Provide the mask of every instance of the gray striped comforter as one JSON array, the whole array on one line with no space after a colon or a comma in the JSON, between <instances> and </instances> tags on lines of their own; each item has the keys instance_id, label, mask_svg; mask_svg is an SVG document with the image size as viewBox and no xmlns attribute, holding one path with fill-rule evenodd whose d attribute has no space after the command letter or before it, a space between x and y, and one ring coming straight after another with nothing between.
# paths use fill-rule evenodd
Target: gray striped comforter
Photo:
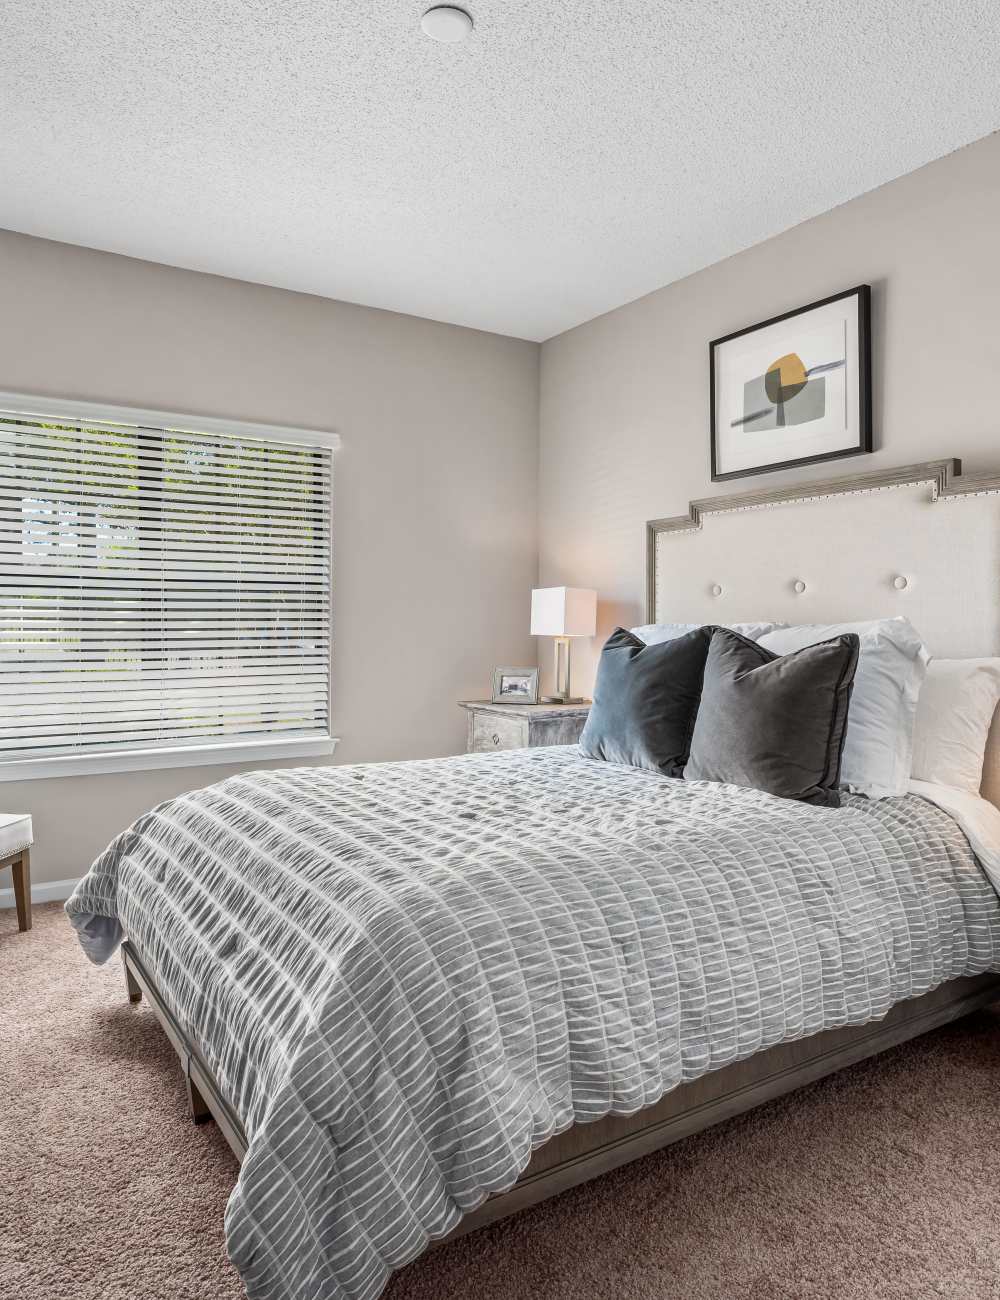
<instances>
[{"instance_id":1,"label":"gray striped comforter","mask_svg":"<svg viewBox=\"0 0 1000 1300\"><path fill-rule=\"evenodd\" d=\"M675 781L583 758L575 746L429 761L249 773L161 805L115 839L66 906L92 957L105 958L121 927L130 936L246 1125L250 1146L227 1211L227 1244L252 1300L374 1298L390 1275L491 1193L511 1186L537 1146L567 1126L649 1106L670 1088L783 1040L880 1017L899 999L920 995L946 979L1000 966L1000 905L959 828L947 815L915 796L873 803L852 796L840 810L818 809L731 787Z\"/></svg>"}]
</instances>

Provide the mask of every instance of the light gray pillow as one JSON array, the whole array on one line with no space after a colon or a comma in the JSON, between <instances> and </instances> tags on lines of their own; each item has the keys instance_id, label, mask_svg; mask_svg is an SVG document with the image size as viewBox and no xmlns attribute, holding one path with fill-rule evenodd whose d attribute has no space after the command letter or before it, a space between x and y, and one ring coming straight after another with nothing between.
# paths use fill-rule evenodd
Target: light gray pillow
<instances>
[{"instance_id":1,"label":"light gray pillow","mask_svg":"<svg viewBox=\"0 0 1000 1300\"><path fill-rule=\"evenodd\" d=\"M692 631L703 625L694 623L653 623L631 629L632 634L648 644L656 644L675 639ZM726 624L720 625L731 629L752 640L756 641L773 631L787 627L787 624L766 621Z\"/></svg>"},{"instance_id":2,"label":"light gray pillow","mask_svg":"<svg viewBox=\"0 0 1000 1300\"><path fill-rule=\"evenodd\" d=\"M930 656L918 632L904 616L853 623L794 626L770 632L759 638L762 645L780 656L842 634L853 633L860 638L860 656L850 708L848 737L843 757L841 782L852 791L876 799L906 794L911 772L914 725L918 699Z\"/></svg>"},{"instance_id":3,"label":"light gray pillow","mask_svg":"<svg viewBox=\"0 0 1000 1300\"><path fill-rule=\"evenodd\" d=\"M834 808L841 804L838 789L851 689L858 661L859 637L848 633L779 657L755 642L727 629L717 628L713 634L705 666L701 699L684 776L686 781L707 780L751 787L779 796Z\"/></svg>"}]
</instances>

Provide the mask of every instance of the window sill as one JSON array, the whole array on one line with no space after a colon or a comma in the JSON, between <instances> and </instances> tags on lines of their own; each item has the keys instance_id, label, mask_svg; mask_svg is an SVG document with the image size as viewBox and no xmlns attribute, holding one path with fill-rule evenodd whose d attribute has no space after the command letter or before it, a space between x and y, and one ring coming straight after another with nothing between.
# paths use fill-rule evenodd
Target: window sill
<instances>
[{"instance_id":1,"label":"window sill","mask_svg":"<svg viewBox=\"0 0 1000 1300\"><path fill-rule=\"evenodd\" d=\"M93 755L69 755L0 763L0 783L45 778L211 765L244 764L268 759L330 756L335 750L339 738L319 736L245 742L227 742L218 744L143 750L115 750Z\"/></svg>"}]
</instances>

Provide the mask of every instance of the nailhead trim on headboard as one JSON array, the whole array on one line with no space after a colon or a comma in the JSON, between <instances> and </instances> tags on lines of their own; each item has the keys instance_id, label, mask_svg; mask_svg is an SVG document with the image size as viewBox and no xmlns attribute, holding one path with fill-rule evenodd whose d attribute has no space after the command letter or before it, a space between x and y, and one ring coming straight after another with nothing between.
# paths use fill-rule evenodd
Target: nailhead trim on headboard
<instances>
[{"instance_id":1,"label":"nailhead trim on headboard","mask_svg":"<svg viewBox=\"0 0 1000 1300\"><path fill-rule=\"evenodd\" d=\"M839 495L860 495L924 483L929 484L933 501L1000 493L1000 474L961 475L961 462L957 457L937 460L828 479L717 496L690 501L687 514L649 521L646 526L646 617L648 622L655 621L656 591L656 540L660 533L700 531L705 515L764 509L787 504L812 501Z\"/></svg>"}]
</instances>

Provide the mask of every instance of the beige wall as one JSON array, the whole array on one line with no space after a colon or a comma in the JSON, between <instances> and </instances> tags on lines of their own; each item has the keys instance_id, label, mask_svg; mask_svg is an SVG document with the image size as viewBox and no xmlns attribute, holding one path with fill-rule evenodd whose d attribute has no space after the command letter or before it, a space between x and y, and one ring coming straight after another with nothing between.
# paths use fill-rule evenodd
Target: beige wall
<instances>
[{"instance_id":1,"label":"beige wall","mask_svg":"<svg viewBox=\"0 0 1000 1300\"><path fill-rule=\"evenodd\" d=\"M684 512L689 498L949 455L962 457L966 471L1000 468L1000 138L999 133L745 252L542 344L540 415L540 581L596 587L600 593L599 633L643 621L644 521ZM866 281L873 286L874 452L871 456L714 485L710 481L708 430L708 341L737 329ZM601 637L574 647L574 688L589 691ZM548 666L548 646L543 644L541 663Z\"/></svg>"},{"instance_id":2,"label":"beige wall","mask_svg":"<svg viewBox=\"0 0 1000 1300\"><path fill-rule=\"evenodd\" d=\"M336 762L442 755L463 749L464 718L455 701L484 693L495 663L534 662L535 646L528 633L528 596L536 576L538 346L531 343L0 232L0 388L250 420L337 429L344 440L335 462L334 732L341 737ZM155 802L220 778L236 768L201 767L1 784L0 809L33 813L36 841L32 872L37 882L79 876L114 834Z\"/></svg>"}]
</instances>

